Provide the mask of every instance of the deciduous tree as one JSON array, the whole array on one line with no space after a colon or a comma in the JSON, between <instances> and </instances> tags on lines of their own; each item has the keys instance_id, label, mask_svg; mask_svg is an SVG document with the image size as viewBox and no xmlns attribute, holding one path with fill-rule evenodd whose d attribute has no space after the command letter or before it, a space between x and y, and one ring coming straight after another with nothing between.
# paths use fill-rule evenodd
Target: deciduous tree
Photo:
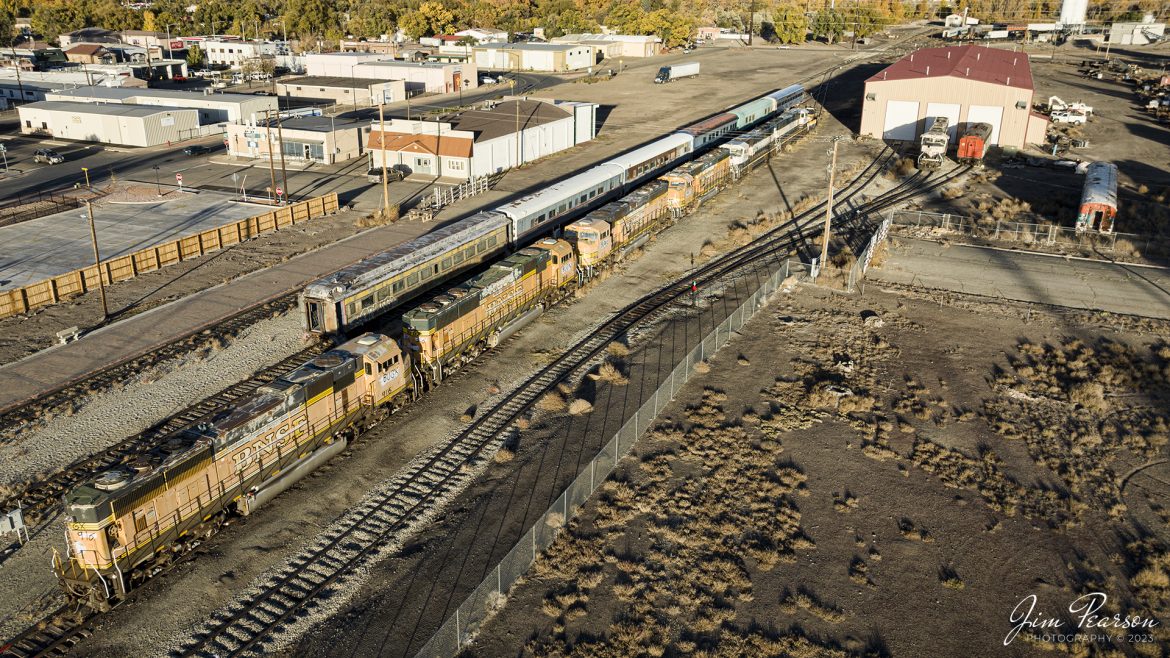
<instances>
[{"instance_id":1,"label":"deciduous tree","mask_svg":"<svg viewBox=\"0 0 1170 658\"><path fill-rule=\"evenodd\" d=\"M203 69L205 62L204 54L201 48L198 44L192 44L188 49L186 59L189 67L193 69Z\"/></svg>"},{"instance_id":2,"label":"deciduous tree","mask_svg":"<svg viewBox=\"0 0 1170 658\"><path fill-rule=\"evenodd\" d=\"M824 37L827 43L831 44L840 39L846 28L846 22L844 16L835 10L831 9L818 12L811 26L813 34L817 37Z\"/></svg>"},{"instance_id":3,"label":"deciduous tree","mask_svg":"<svg viewBox=\"0 0 1170 658\"><path fill-rule=\"evenodd\" d=\"M773 14L773 24L776 39L782 43L787 44L802 43L807 39L808 25L807 17L801 9L792 5L782 5Z\"/></svg>"}]
</instances>

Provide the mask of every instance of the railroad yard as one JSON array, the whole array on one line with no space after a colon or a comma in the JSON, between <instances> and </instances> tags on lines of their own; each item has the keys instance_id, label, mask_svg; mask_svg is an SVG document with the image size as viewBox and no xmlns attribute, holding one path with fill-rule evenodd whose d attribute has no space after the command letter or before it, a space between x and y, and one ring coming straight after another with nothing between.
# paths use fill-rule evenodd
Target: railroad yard
<instances>
[{"instance_id":1,"label":"railroad yard","mask_svg":"<svg viewBox=\"0 0 1170 658\"><path fill-rule=\"evenodd\" d=\"M97 293L79 269L86 293L0 319L0 507L21 509L32 536L0 552L0 635L13 655L547 656L718 655L873 656L932 655L1164 655L1170 643L1170 290L1170 130L1141 107L1128 82L1084 75L1082 60L1101 59L1086 42L1029 46L1034 100L1084 101L1094 112L1084 125L1046 124L1062 147L992 148L976 162L956 162L959 128L939 169L916 166L917 144L859 136L867 80L919 49L946 46L918 24L893 29L861 46L711 47L624 64L618 76L567 74L522 77L529 96L597 105L596 137L496 176L490 189L445 205L425 221L405 211L446 182L417 175L388 185L402 218L381 216L381 183L365 184L364 166L324 171L347 190L333 212L231 238L163 268L161 244L197 230L244 219L256 214L223 188L227 160L207 157L193 177L207 185L198 213L124 206L147 174L96 205L137 224L105 258L153 248L153 264ZM11 288L84 266L84 207L3 227L42 255L1 263ZM1060 635L1021 623L1020 604L1035 595L1035 612L1075 627L1075 602L1102 595L1100 614L1148 621L1102 640ZM1111 223L1088 211L1087 163L1113 163ZM34 264L53 260L41 237L67 216L77 263ZM1170 45L1113 53L1140 70L1157 70ZM659 66L695 60L699 77L653 84ZM822 245L827 199L832 198L832 240ZM700 139L726 140L701 155Z\"/></svg>"}]
</instances>

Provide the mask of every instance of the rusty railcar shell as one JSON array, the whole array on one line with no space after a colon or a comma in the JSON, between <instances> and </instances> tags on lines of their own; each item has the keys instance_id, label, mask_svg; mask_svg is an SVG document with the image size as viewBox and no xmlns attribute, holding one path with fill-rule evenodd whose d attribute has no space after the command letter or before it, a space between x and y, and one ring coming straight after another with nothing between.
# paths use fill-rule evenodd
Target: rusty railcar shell
<instances>
[{"instance_id":1,"label":"rusty railcar shell","mask_svg":"<svg viewBox=\"0 0 1170 658\"><path fill-rule=\"evenodd\" d=\"M1078 233L1093 230L1108 234L1114 230L1114 222L1118 208L1117 186L1118 182L1118 168L1114 164L1106 162L1094 162L1088 166L1075 228Z\"/></svg>"}]
</instances>

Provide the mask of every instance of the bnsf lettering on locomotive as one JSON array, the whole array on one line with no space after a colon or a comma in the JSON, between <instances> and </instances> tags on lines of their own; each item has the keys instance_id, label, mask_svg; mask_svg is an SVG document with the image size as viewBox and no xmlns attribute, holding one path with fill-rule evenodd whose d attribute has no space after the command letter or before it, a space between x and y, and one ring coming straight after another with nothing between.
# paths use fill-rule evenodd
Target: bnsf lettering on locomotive
<instances>
[{"instance_id":1,"label":"bnsf lettering on locomotive","mask_svg":"<svg viewBox=\"0 0 1170 658\"><path fill-rule=\"evenodd\" d=\"M270 455L278 449L282 448L296 437L303 434L308 417L302 412L275 430L260 437L255 445L244 448L232 457L237 471L243 471L256 459Z\"/></svg>"}]
</instances>

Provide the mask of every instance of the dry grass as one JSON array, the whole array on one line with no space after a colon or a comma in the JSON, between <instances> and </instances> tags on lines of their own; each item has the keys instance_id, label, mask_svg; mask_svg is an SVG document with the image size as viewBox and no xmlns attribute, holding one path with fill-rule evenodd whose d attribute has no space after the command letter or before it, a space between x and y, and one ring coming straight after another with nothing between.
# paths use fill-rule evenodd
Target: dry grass
<instances>
[{"instance_id":1,"label":"dry grass","mask_svg":"<svg viewBox=\"0 0 1170 658\"><path fill-rule=\"evenodd\" d=\"M566 405L565 397L559 390L550 391L540 398L536 406L542 410L552 412L558 412L564 410Z\"/></svg>"},{"instance_id":2,"label":"dry grass","mask_svg":"<svg viewBox=\"0 0 1170 658\"><path fill-rule=\"evenodd\" d=\"M607 353L612 357L619 359L624 359L628 357L630 353L630 350L627 344L617 341L613 341L607 345Z\"/></svg>"},{"instance_id":3,"label":"dry grass","mask_svg":"<svg viewBox=\"0 0 1170 658\"><path fill-rule=\"evenodd\" d=\"M706 374L710 372L710 365L705 361L700 361L695 364L694 368L694 372L698 374Z\"/></svg>"},{"instance_id":4,"label":"dry grass","mask_svg":"<svg viewBox=\"0 0 1170 658\"><path fill-rule=\"evenodd\" d=\"M707 387L699 400L684 408L685 425L669 423L652 428L636 458L624 461L615 475L599 488L598 501L538 559L533 571L547 584L542 607L554 620L552 632L536 636L525 649L533 655L624 656L698 652L698 634L717 644L729 655L844 656L798 635L762 635L740 618L736 603L754 600L752 575L795 560L795 552L816 547L800 529L800 514L791 497L805 494L805 475L793 466L776 462L783 446L758 430L728 422L726 393ZM580 612L595 588L606 587L614 622L599 636L577 634ZM796 607L835 624L844 613L804 592L791 598ZM652 541L632 543L624 539L629 528L643 526ZM690 474L696 464L702 464L705 476L697 479Z\"/></svg>"},{"instance_id":5,"label":"dry grass","mask_svg":"<svg viewBox=\"0 0 1170 658\"><path fill-rule=\"evenodd\" d=\"M628 377L616 366L611 361L607 361L600 366L597 375L599 380L615 385L626 385L629 381Z\"/></svg>"},{"instance_id":6,"label":"dry grass","mask_svg":"<svg viewBox=\"0 0 1170 658\"><path fill-rule=\"evenodd\" d=\"M593 411L593 404L587 400L581 399L573 399L568 407L568 413L571 415L581 415L589 413Z\"/></svg>"},{"instance_id":7,"label":"dry grass","mask_svg":"<svg viewBox=\"0 0 1170 658\"><path fill-rule=\"evenodd\" d=\"M493 459L496 463L503 464L511 462L515 458L515 453L511 450L505 447L498 450L493 457Z\"/></svg>"}]
</instances>

